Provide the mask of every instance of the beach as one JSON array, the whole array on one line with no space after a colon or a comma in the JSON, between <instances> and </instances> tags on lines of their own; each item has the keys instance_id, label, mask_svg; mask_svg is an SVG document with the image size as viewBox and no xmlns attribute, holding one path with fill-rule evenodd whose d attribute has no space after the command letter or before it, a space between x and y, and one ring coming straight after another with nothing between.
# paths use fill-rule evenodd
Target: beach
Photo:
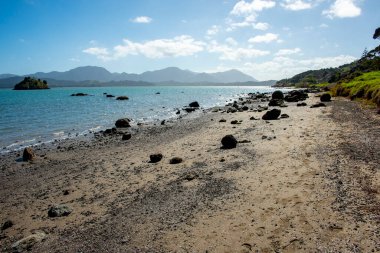
<instances>
[{"instance_id":1,"label":"beach","mask_svg":"<svg viewBox=\"0 0 380 253\"><path fill-rule=\"evenodd\" d=\"M290 117L273 120L261 120L266 110L257 110L259 105L268 105L267 101L248 104L249 110L228 114L224 108L206 110L198 116L166 121L163 125L144 125L135 127L129 140L122 140L122 134L99 134L95 137L72 139L35 148L36 159L27 163L22 161L22 151L3 154L0 158L0 222L11 221L14 225L1 231L0 244L3 252L22 251L26 249L13 247L14 243L28 236L39 233L40 238L29 247L30 252L321 252L379 252L380 190L379 166L380 162L380 116L370 109L361 108L358 103L336 97L324 107L309 108L320 100L314 93L310 93L305 106L297 106L293 102L279 109ZM49 217L48 211L50 207L58 204L67 205L72 210L66 217ZM221 140L225 135L233 135L238 141L236 148L222 149ZM150 154L163 154L162 160L156 163L150 162ZM184 160L177 164L169 164L174 156Z\"/></svg>"}]
</instances>

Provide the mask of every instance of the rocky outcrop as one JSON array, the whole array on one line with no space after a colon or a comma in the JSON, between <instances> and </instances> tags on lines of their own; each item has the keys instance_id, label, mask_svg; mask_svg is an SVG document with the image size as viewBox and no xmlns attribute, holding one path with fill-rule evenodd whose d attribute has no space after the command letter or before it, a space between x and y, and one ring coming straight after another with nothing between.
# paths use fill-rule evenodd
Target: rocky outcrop
<instances>
[{"instance_id":1,"label":"rocky outcrop","mask_svg":"<svg viewBox=\"0 0 380 253\"><path fill-rule=\"evenodd\" d=\"M29 77L25 77L22 81L18 83L14 86L14 90L28 90L45 89L49 89L47 82L44 80L36 79Z\"/></svg>"}]
</instances>

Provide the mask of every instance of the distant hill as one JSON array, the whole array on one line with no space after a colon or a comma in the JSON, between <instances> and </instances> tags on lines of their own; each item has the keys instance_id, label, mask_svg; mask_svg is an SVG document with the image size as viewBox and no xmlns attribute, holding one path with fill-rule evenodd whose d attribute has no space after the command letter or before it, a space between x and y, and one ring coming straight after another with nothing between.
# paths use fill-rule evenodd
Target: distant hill
<instances>
[{"instance_id":1,"label":"distant hill","mask_svg":"<svg viewBox=\"0 0 380 253\"><path fill-rule=\"evenodd\" d=\"M48 85L46 80L35 79L30 77L25 77L25 78L14 86L14 90L28 90L45 89L49 89Z\"/></svg>"},{"instance_id":2,"label":"distant hill","mask_svg":"<svg viewBox=\"0 0 380 253\"><path fill-rule=\"evenodd\" d=\"M239 82L256 81L256 79L237 70L231 70L223 72L211 73L199 73L180 69L176 67L171 67L154 71L148 71L141 74L116 73L112 73L105 69L105 68L93 66L87 66L83 67L80 67L63 72L54 71L49 73L39 72L28 75L36 78L45 79L49 78L49 79L73 81L79 82L82 81L90 81L95 80L100 82L121 81L130 80L128 81L157 82L170 82L170 81L183 83L202 82L228 83L233 82Z\"/></svg>"}]
</instances>

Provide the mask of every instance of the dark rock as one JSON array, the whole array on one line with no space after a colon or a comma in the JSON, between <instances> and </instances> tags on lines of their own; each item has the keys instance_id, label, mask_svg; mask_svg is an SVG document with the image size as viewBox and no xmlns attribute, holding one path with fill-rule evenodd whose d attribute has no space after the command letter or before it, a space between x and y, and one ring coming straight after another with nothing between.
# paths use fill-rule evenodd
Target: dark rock
<instances>
[{"instance_id":1,"label":"dark rock","mask_svg":"<svg viewBox=\"0 0 380 253\"><path fill-rule=\"evenodd\" d=\"M154 94L158 95L161 93L159 92L157 92Z\"/></svg>"},{"instance_id":2,"label":"dark rock","mask_svg":"<svg viewBox=\"0 0 380 253\"><path fill-rule=\"evenodd\" d=\"M232 120L231 123L232 124L238 124L240 123L236 120Z\"/></svg>"},{"instance_id":3,"label":"dark rock","mask_svg":"<svg viewBox=\"0 0 380 253\"><path fill-rule=\"evenodd\" d=\"M240 140L242 141L238 141L238 143L244 143L242 144L247 143L251 143L251 141L247 140Z\"/></svg>"},{"instance_id":4,"label":"dark rock","mask_svg":"<svg viewBox=\"0 0 380 253\"><path fill-rule=\"evenodd\" d=\"M302 103L297 103L298 108L299 107L302 106L306 106L308 105L304 102L300 102Z\"/></svg>"},{"instance_id":5,"label":"dark rock","mask_svg":"<svg viewBox=\"0 0 380 253\"><path fill-rule=\"evenodd\" d=\"M236 113L237 111L237 109L233 107L229 107L227 110L227 113Z\"/></svg>"},{"instance_id":6,"label":"dark rock","mask_svg":"<svg viewBox=\"0 0 380 253\"><path fill-rule=\"evenodd\" d=\"M131 139L132 135L131 137L131 133L124 133L122 137L122 140L127 140Z\"/></svg>"},{"instance_id":7,"label":"dark rock","mask_svg":"<svg viewBox=\"0 0 380 253\"><path fill-rule=\"evenodd\" d=\"M249 118L251 119L249 120L258 120L253 116Z\"/></svg>"},{"instance_id":8,"label":"dark rock","mask_svg":"<svg viewBox=\"0 0 380 253\"><path fill-rule=\"evenodd\" d=\"M88 94L84 93L73 93L75 94L71 94L71 96L88 96Z\"/></svg>"},{"instance_id":9,"label":"dark rock","mask_svg":"<svg viewBox=\"0 0 380 253\"><path fill-rule=\"evenodd\" d=\"M45 233L41 232L37 232L24 238L12 244L12 252L17 253L19 253L25 251L30 251L34 245L44 240L47 236Z\"/></svg>"},{"instance_id":10,"label":"dark rock","mask_svg":"<svg viewBox=\"0 0 380 253\"><path fill-rule=\"evenodd\" d=\"M54 205L56 206L51 206L48 211L48 216L51 217L57 217L68 216L72 211L73 210L69 207L65 205Z\"/></svg>"},{"instance_id":11,"label":"dark rock","mask_svg":"<svg viewBox=\"0 0 380 253\"><path fill-rule=\"evenodd\" d=\"M292 90L294 91L289 91L287 95L285 96L284 100L287 102L297 102L305 100L308 98L308 95L306 91L302 90Z\"/></svg>"},{"instance_id":12,"label":"dark rock","mask_svg":"<svg viewBox=\"0 0 380 253\"><path fill-rule=\"evenodd\" d=\"M284 95L282 91L278 90L277 90L273 92L272 95L272 99L277 99L281 100L284 99Z\"/></svg>"},{"instance_id":13,"label":"dark rock","mask_svg":"<svg viewBox=\"0 0 380 253\"><path fill-rule=\"evenodd\" d=\"M289 118L289 115L287 114L281 114L280 118Z\"/></svg>"},{"instance_id":14,"label":"dark rock","mask_svg":"<svg viewBox=\"0 0 380 253\"><path fill-rule=\"evenodd\" d=\"M116 97L114 95L108 94L107 93L106 97L109 98Z\"/></svg>"},{"instance_id":15,"label":"dark rock","mask_svg":"<svg viewBox=\"0 0 380 253\"><path fill-rule=\"evenodd\" d=\"M104 135L108 134L112 135L110 134L116 134L117 133L117 129L116 128L112 128L110 129L106 129L103 133Z\"/></svg>"},{"instance_id":16,"label":"dark rock","mask_svg":"<svg viewBox=\"0 0 380 253\"><path fill-rule=\"evenodd\" d=\"M327 106L323 103L318 103L316 104L315 104L309 107L312 108L325 107Z\"/></svg>"},{"instance_id":17,"label":"dark rock","mask_svg":"<svg viewBox=\"0 0 380 253\"><path fill-rule=\"evenodd\" d=\"M219 122L226 122L226 119L220 119Z\"/></svg>"},{"instance_id":18,"label":"dark rock","mask_svg":"<svg viewBox=\"0 0 380 253\"><path fill-rule=\"evenodd\" d=\"M243 106L242 109L243 111L247 111L249 109L248 106Z\"/></svg>"},{"instance_id":19,"label":"dark rock","mask_svg":"<svg viewBox=\"0 0 380 253\"><path fill-rule=\"evenodd\" d=\"M69 195L70 193L70 191L66 189L67 190L63 190L63 195Z\"/></svg>"},{"instance_id":20,"label":"dark rock","mask_svg":"<svg viewBox=\"0 0 380 253\"><path fill-rule=\"evenodd\" d=\"M115 122L115 126L119 128L130 127L130 119L126 118L121 118L123 119L119 119Z\"/></svg>"},{"instance_id":21,"label":"dark rock","mask_svg":"<svg viewBox=\"0 0 380 253\"><path fill-rule=\"evenodd\" d=\"M13 226L14 225L12 221L11 220L7 220L2 224L1 229L1 230L5 230Z\"/></svg>"},{"instance_id":22,"label":"dark rock","mask_svg":"<svg viewBox=\"0 0 380 253\"><path fill-rule=\"evenodd\" d=\"M179 157L172 157L174 158L170 159L169 163L172 164L177 164L182 163L183 159Z\"/></svg>"},{"instance_id":23,"label":"dark rock","mask_svg":"<svg viewBox=\"0 0 380 253\"><path fill-rule=\"evenodd\" d=\"M161 153L156 153L158 154L154 154L150 155L150 163L156 163L162 160L163 156Z\"/></svg>"},{"instance_id":24,"label":"dark rock","mask_svg":"<svg viewBox=\"0 0 380 253\"><path fill-rule=\"evenodd\" d=\"M227 149L231 149L236 147L237 143L237 142L236 138L232 135L227 135L223 137L221 141L222 145L222 148Z\"/></svg>"},{"instance_id":25,"label":"dark rock","mask_svg":"<svg viewBox=\"0 0 380 253\"><path fill-rule=\"evenodd\" d=\"M196 108L200 107L199 103L196 101L192 102L189 104L189 107L196 107Z\"/></svg>"},{"instance_id":26,"label":"dark rock","mask_svg":"<svg viewBox=\"0 0 380 253\"><path fill-rule=\"evenodd\" d=\"M331 95L329 93L325 93L321 95L320 100L322 102L330 102L331 100Z\"/></svg>"},{"instance_id":27,"label":"dark rock","mask_svg":"<svg viewBox=\"0 0 380 253\"><path fill-rule=\"evenodd\" d=\"M127 96L120 96L115 99L117 100L129 100L129 97Z\"/></svg>"},{"instance_id":28,"label":"dark rock","mask_svg":"<svg viewBox=\"0 0 380 253\"><path fill-rule=\"evenodd\" d=\"M165 120L162 120L160 124L163 125L165 125Z\"/></svg>"},{"instance_id":29,"label":"dark rock","mask_svg":"<svg viewBox=\"0 0 380 253\"><path fill-rule=\"evenodd\" d=\"M268 105L269 106L282 106L284 105L284 101L281 99L271 99Z\"/></svg>"},{"instance_id":30,"label":"dark rock","mask_svg":"<svg viewBox=\"0 0 380 253\"><path fill-rule=\"evenodd\" d=\"M182 109L188 113L193 112L197 109L199 108L193 107L186 107Z\"/></svg>"},{"instance_id":31,"label":"dark rock","mask_svg":"<svg viewBox=\"0 0 380 253\"><path fill-rule=\"evenodd\" d=\"M177 115L180 114L180 110L177 110L176 113Z\"/></svg>"},{"instance_id":32,"label":"dark rock","mask_svg":"<svg viewBox=\"0 0 380 253\"><path fill-rule=\"evenodd\" d=\"M26 147L23 152L23 161L30 161L34 159L35 157L35 155L33 149L30 147Z\"/></svg>"},{"instance_id":33,"label":"dark rock","mask_svg":"<svg viewBox=\"0 0 380 253\"><path fill-rule=\"evenodd\" d=\"M277 119L280 115L281 114L281 110L277 109L273 109L271 110L266 112L262 117L263 120L273 120Z\"/></svg>"}]
</instances>

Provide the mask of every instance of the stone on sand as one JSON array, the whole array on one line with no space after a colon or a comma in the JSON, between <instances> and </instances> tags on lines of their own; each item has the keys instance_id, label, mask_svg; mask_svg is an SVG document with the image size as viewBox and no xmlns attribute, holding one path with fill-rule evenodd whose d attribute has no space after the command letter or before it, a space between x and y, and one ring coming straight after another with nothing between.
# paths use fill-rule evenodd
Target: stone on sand
<instances>
[{"instance_id":1,"label":"stone on sand","mask_svg":"<svg viewBox=\"0 0 380 253\"><path fill-rule=\"evenodd\" d=\"M152 163L156 163L160 161L161 161L161 160L163 157L164 156L160 153L156 153L158 154L151 154L150 157L150 162Z\"/></svg>"},{"instance_id":2,"label":"stone on sand","mask_svg":"<svg viewBox=\"0 0 380 253\"><path fill-rule=\"evenodd\" d=\"M30 147L26 147L23 152L23 161L30 161L34 159L35 157L35 155L33 149Z\"/></svg>"},{"instance_id":3,"label":"stone on sand","mask_svg":"<svg viewBox=\"0 0 380 253\"><path fill-rule=\"evenodd\" d=\"M73 210L69 207L66 205L61 205L63 204L59 205L51 206L48 211L48 216L51 217L57 217L68 216Z\"/></svg>"},{"instance_id":4,"label":"stone on sand","mask_svg":"<svg viewBox=\"0 0 380 253\"><path fill-rule=\"evenodd\" d=\"M30 235L16 242L12 245L12 251L17 253L20 252L27 251L31 250L34 245L44 240L47 236L44 232L37 232L35 233Z\"/></svg>"},{"instance_id":5,"label":"stone on sand","mask_svg":"<svg viewBox=\"0 0 380 253\"><path fill-rule=\"evenodd\" d=\"M232 135L227 135L223 137L221 141L222 145L222 148L227 149L231 149L236 147L237 143L237 142L236 138Z\"/></svg>"}]
</instances>

